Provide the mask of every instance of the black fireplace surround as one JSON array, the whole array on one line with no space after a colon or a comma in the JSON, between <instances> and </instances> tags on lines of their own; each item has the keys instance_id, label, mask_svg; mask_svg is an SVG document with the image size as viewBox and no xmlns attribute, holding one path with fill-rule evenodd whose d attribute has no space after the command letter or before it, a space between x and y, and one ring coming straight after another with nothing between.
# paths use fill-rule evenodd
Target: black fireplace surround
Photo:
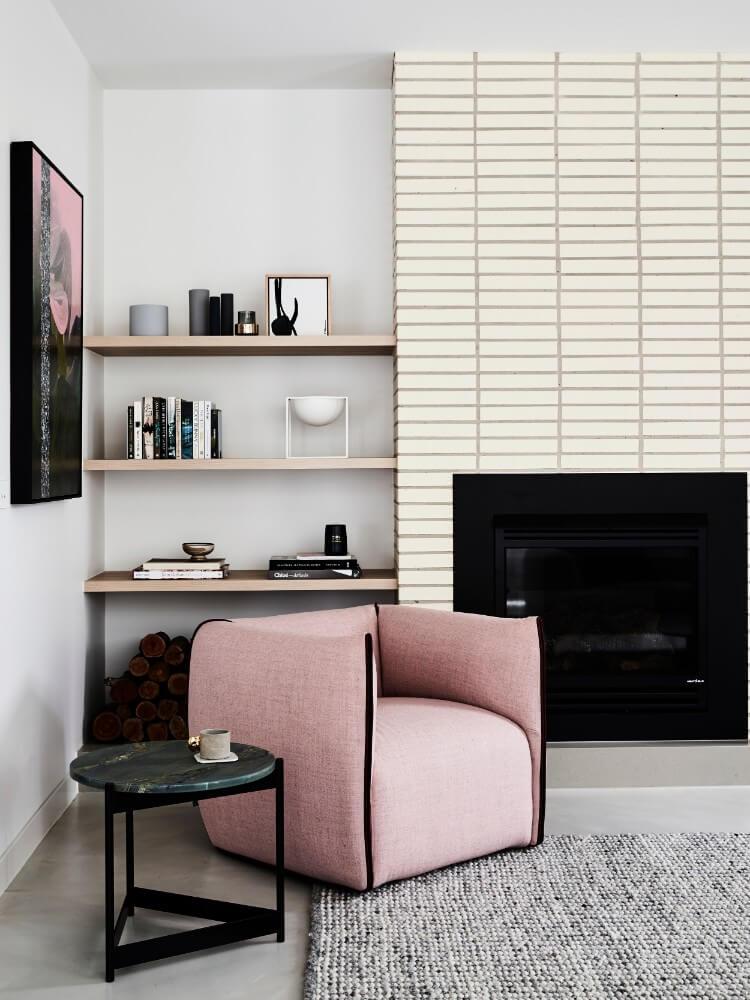
<instances>
[{"instance_id":1,"label":"black fireplace surround","mask_svg":"<svg viewBox=\"0 0 750 1000\"><path fill-rule=\"evenodd\" d=\"M548 740L564 741L746 740L748 735L747 688L747 487L744 473L702 473L566 474L463 474L454 476L454 610L507 617L541 616L545 638Z\"/></svg>"}]
</instances>

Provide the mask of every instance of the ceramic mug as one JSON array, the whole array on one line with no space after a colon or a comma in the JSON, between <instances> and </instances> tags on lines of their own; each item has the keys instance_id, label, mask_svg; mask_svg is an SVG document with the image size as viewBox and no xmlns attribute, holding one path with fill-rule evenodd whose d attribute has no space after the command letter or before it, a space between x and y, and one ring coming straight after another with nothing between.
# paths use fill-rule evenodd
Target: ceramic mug
<instances>
[{"instance_id":1,"label":"ceramic mug","mask_svg":"<svg viewBox=\"0 0 750 1000\"><path fill-rule=\"evenodd\" d=\"M205 729L200 732L200 753L201 757L207 760L220 760L226 758L231 752L230 740L231 736L230 731L226 729L214 728Z\"/></svg>"}]
</instances>

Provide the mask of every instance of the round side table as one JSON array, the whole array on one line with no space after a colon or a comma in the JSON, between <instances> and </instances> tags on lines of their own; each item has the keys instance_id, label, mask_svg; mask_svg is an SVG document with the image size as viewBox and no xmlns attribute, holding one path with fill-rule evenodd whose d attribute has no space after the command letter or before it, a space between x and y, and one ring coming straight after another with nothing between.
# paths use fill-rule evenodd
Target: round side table
<instances>
[{"instance_id":1,"label":"round side table","mask_svg":"<svg viewBox=\"0 0 750 1000\"><path fill-rule=\"evenodd\" d=\"M82 754L70 763L70 776L79 783L105 790L105 898L106 982L114 981L115 969L276 933L277 942L284 941L284 793L283 760L260 748L234 742L231 748L239 758L237 762L198 764L186 743L179 740L110 746ZM134 879L134 834L133 813L144 809L223 796L267 790L276 790L276 909L270 909L138 887ZM216 921L216 925L119 945L128 916L133 916L135 906ZM114 815L125 813L126 843L126 895L118 916L114 914Z\"/></svg>"}]
</instances>

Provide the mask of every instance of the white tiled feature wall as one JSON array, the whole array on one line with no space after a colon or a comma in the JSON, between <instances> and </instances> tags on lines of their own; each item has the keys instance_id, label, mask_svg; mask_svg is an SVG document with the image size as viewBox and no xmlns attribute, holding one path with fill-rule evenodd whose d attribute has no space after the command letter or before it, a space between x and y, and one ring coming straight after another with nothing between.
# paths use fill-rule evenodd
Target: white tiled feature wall
<instances>
[{"instance_id":1,"label":"white tiled feature wall","mask_svg":"<svg viewBox=\"0 0 750 1000\"><path fill-rule=\"evenodd\" d=\"M396 53L394 69L394 124L397 513L396 538L401 602L452 607L452 476L453 472L749 470L750 459L750 56L633 54L608 57L546 53L517 56L465 53Z\"/></svg>"}]
</instances>

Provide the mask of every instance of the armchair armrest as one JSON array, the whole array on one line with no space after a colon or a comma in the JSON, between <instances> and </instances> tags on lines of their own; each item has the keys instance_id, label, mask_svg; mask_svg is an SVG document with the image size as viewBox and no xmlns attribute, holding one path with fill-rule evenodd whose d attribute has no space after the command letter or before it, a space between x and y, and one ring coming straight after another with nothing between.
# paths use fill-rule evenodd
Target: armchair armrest
<instances>
[{"instance_id":1,"label":"armchair armrest","mask_svg":"<svg viewBox=\"0 0 750 1000\"><path fill-rule=\"evenodd\" d=\"M216 725L231 729L233 740L264 747L285 760L287 847L288 867L333 882L342 879L342 866L354 884L367 884L365 773L371 766L374 696L373 657L368 653L366 609L356 609L360 615L338 612L238 621L210 621L198 629L192 650L189 711L191 733ZM255 796L252 810L245 809L241 797L200 803L204 820L213 844L267 862L273 861L273 804L270 797ZM371 607L372 629L376 619Z\"/></svg>"},{"instance_id":2,"label":"armchair armrest","mask_svg":"<svg viewBox=\"0 0 750 1000\"><path fill-rule=\"evenodd\" d=\"M543 645L540 620L536 618L513 619L435 610L402 605L379 607L380 681L384 696L436 698L470 704L506 717L523 729L529 742L534 780L534 805L533 842L541 842L543 829L544 761Z\"/></svg>"}]
</instances>

